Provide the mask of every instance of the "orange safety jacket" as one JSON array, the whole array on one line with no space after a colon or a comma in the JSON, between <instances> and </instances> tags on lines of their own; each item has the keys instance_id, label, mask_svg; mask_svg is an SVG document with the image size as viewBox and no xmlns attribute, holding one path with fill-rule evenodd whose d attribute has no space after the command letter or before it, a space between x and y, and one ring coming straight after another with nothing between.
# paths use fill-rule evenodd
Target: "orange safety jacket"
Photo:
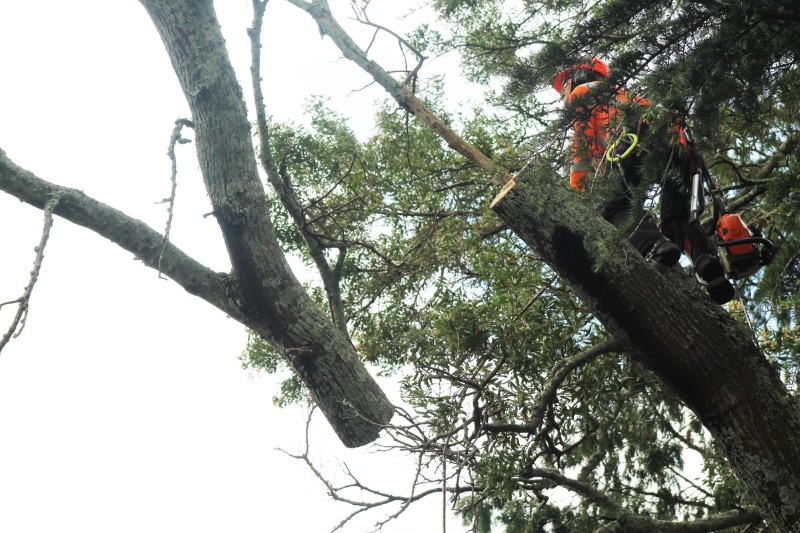
<instances>
[{"instance_id":1,"label":"orange safety jacket","mask_svg":"<svg viewBox=\"0 0 800 533\"><path fill-rule=\"evenodd\" d=\"M651 105L649 100L635 95L631 96L622 89L617 89L614 95L614 100L621 105L616 107L613 102L605 103L599 102L593 104L588 116L581 106L575 109L576 117L573 122L572 163L570 173L570 185L581 192L584 188L589 171L602 172L610 133L622 134L622 111L619 107L634 103L644 107ZM602 82L597 81L577 86L571 92L567 100L567 106L572 105L575 99L582 98L591 104L591 90ZM676 134L676 140L684 149L689 150L690 146L684 127L677 121L673 128Z\"/></svg>"},{"instance_id":2,"label":"orange safety jacket","mask_svg":"<svg viewBox=\"0 0 800 533\"><path fill-rule=\"evenodd\" d=\"M601 171L608 143L609 133L622 127L622 113L619 107L614 106L612 102L606 103L599 102L592 105L588 115L582 107L578 107L575 111L576 117L573 122L572 163L570 174L570 185L581 192L584 188L586 179L589 171ZM590 91L602 82L591 82L586 84L579 85L573 89L567 100L567 106L573 105L574 100L581 98L591 104ZM636 96L631 97L623 89L618 89L613 98L622 106L636 103L643 107L650 105L649 100Z\"/></svg>"}]
</instances>

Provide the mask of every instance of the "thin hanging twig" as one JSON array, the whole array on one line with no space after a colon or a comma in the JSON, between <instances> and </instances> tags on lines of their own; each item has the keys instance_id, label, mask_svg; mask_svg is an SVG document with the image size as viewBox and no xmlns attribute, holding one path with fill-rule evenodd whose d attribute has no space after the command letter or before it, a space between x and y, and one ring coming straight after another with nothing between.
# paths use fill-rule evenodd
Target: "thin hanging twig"
<instances>
[{"instance_id":1,"label":"thin hanging twig","mask_svg":"<svg viewBox=\"0 0 800 533\"><path fill-rule=\"evenodd\" d=\"M172 164L171 181L171 192L169 197L164 199L161 203L168 203L168 217L164 234L163 244L158 261L158 276L163 279L161 265L164 254L169 242L169 237L172 223L177 184L177 159L175 153L175 148L176 144L186 144L192 141L181 136L181 130L185 127L194 128L193 121L186 119L177 119L171 137L167 154L171 160Z\"/></svg>"},{"instance_id":2,"label":"thin hanging twig","mask_svg":"<svg viewBox=\"0 0 800 533\"><path fill-rule=\"evenodd\" d=\"M0 308L6 305L13 304L18 304L17 312L9 328L4 336L0 340L0 354L11 338L17 338L22 332L25 326L32 292L39 275L44 256L44 252L49 236L53 221L53 212L56 208L59 202L59 197L54 195L45 205L43 210L44 214L44 221L42 233L38 246L35 248L36 254L28 285L24 289L22 296L14 300L0 304Z\"/></svg>"}]
</instances>

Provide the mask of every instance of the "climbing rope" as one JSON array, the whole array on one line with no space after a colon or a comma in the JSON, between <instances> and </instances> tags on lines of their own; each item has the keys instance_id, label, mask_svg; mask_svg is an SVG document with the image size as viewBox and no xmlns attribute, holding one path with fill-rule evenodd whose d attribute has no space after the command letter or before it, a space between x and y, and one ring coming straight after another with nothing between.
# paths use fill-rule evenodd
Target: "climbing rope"
<instances>
[{"instance_id":1,"label":"climbing rope","mask_svg":"<svg viewBox=\"0 0 800 533\"><path fill-rule=\"evenodd\" d=\"M738 284L734 284L736 295L737 298L742 307L742 313L749 328L754 343L759 349L761 349L760 345L758 341L757 334L754 327L744 302L742 293L739 288Z\"/></svg>"}]
</instances>

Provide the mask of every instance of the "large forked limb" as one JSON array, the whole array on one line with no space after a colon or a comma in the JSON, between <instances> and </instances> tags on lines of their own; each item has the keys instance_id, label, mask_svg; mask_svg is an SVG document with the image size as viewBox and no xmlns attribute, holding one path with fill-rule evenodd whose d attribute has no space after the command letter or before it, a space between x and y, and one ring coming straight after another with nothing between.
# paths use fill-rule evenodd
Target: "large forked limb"
<instances>
[{"instance_id":1,"label":"large forked limb","mask_svg":"<svg viewBox=\"0 0 800 533\"><path fill-rule=\"evenodd\" d=\"M291 271L273 233L264 191L257 173L255 156L241 90L229 61L211 1L142 1L164 42L191 109L199 162L215 215L224 237L233 269L232 275L214 273L181 252L148 226L77 191L56 186L15 165L0 151L0 189L42 210L50 198L59 198L54 214L84 226L109 239L181 284L186 290L213 304L269 341L289 361L344 444L353 448L373 441L394 413L394 408L362 364L348 337L315 305Z\"/></svg>"}]
</instances>

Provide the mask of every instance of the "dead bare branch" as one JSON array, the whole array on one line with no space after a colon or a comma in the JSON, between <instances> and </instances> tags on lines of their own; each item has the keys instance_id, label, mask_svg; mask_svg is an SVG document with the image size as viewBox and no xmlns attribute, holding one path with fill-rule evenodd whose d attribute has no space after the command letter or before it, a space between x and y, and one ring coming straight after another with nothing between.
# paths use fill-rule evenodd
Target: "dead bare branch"
<instances>
[{"instance_id":1,"label":"dead bare branch","mask_svg":"<svg viewBox=\"0 0 800 533\"><path fill-rule=\"evenodd\" d=\"M170 196L164 199L161 203L168 203L168 217L164 233L164 242L158 262L158 277L164 279L161 273L161 264L169 239L172 223L177 184L177 160L175 152L175 148L176 144L185 144L192 141L182 137L181 132L184 126L193 128L193 122L187 119L177 119L171 136L167 154L172 163L171 182L171 189Z\"/></svg>"},{"instance_id":2,"label":"dead bare branch","mask_svg":"<svg viewBox=\"0 0 800 533\"><path fill-rule=\"evenodd\" d=\"M367 13L367 9L369 2L365 2L363 6L359 7L352 3L352 8L358 21L363 24L376 29L375 33L370 44L364 51L368 52L379 32L383 32L396 39L405 60L405 55L403 48L407 49L415 55L417 59L417 63L413 69L409 69L406 64L406 71L407 75L403 83L406 87L415 78L427 57L406 39L392 30L384 26L371 21Z\"/></svg>"},{"instance_id":3,"label":"dead bare branch","mask_svg":"<svg viewBox=\"0 0 800 533\"><path fill-rule=\"evenodd\" d=\"M438 481L438 486L418 492L418 488L425 482L423 471L426 467L426 463L422 461L423 454L419 454L410 485L410 493L406 495L387 492L373 488L359 480L355 473L344 463L342 469L347 477L348 481L342 485L337 485L330 481L313 462L310 457L310 446L309 429L314 410L312 408L306 420L304 450L299 453L292 453L282 449L280 451L290 457L304 463L325 487L332 500L352 505L355 509L345 516L331 531L332 533L341 529L356 517L367 512L393 505L397 505L398 509L388 514L382 519L376 522L373 531L378 531L385 525L403 514L411 504L428 496L441 493L456 495L472 491L472 489L464 487L459 488L453 487L446 488ZM352 497L349 493L357 493L359 497Z\"/></svg>"},{"instance_id":4,"label":"dead bare branch","mask_svg":"<svg viewBox=\"0 0 800 533\"><path fill-rule=\"evenodd\" d=\"M15 316L9 328L0 341L0 354L12 337L17 338L22 332L25 326L33 289L38 279L44 257L44 251L48 241L53 221L53 212L59 202L59 195L54 195L46 203L43 210L44 214L44 222L41 237L38 245L35 249L36 253L33 268L31 272L29 281L23 292L22 296L12 301L0 304L0 308L9 304L17 304L18 306Z\"/></svg>"}]
</instances>

